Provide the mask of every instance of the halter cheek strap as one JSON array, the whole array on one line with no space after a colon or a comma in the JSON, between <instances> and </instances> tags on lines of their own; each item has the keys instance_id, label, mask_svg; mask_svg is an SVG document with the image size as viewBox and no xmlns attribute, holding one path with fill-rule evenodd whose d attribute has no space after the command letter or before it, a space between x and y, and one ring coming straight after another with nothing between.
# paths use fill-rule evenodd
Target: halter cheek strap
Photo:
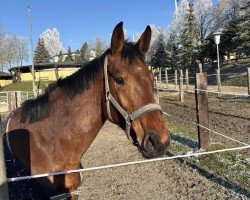
<instances>
[{"instance_id":1,"label":"halter cheek strap","mask_svg":"<svg viewBox=\"0 0 250 200\"><path fill-rule=\"evenodd\" d=\"M116 100L112 95L110 91L108 79L108 69L107 71L108 63L108 56L106 56L104 62L104 74L105 86L106 100L106 104L108 117L110 121L114 121L111 115L110 106L110 101L114 107L118 110L125 120L126 124L126 132L128 139L130 135L131 123L132 122L140 118L143 114L154 111L160 111L162 114L162 109L160 105L156 103L151 103L143 106L132 113L127 113L122 107Z\"/></svg>"}]
</instances>

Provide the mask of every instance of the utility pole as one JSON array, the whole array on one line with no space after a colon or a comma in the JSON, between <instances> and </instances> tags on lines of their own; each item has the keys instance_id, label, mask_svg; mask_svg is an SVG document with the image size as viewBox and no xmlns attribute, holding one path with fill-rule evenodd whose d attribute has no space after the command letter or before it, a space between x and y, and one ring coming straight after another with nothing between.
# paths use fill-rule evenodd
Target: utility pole
<instances>
[{"instance_id":1,"label":"utility pole","mask_svg":"<svg viewBox=\"0 0 250 200\"><path fill-rule=\"evenodd\" d=\"M31 51L30 55L31 55L32 68L31 72L32 70L32 84L33 88L34 96L37 96L37 92L35 82L35 71L34 67L33 54L33 47L32 32L32 19L31 10L31 6L27 6L28 12L29 12L30 28L30 37Z\"/></svg>"},{"instance_id":2,"label":"utility pole","mask_svg":"<svg viewBox=\"0 0 250 200\"><path fill-rule=\"evenodd\" d=\"M177 0L175 0L175 11L177 12L178 7L177 4Z\"/></svg>"}]
</instances>

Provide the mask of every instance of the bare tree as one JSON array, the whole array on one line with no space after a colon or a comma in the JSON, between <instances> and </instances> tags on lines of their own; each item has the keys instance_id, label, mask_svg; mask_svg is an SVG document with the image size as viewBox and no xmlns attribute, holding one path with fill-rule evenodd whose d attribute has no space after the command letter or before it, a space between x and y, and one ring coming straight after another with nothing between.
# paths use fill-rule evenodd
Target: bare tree
<instances>
[{"instance_id":1,"label":"bare tree","mask_svg":"<svg viewBox=\"0 0 250 200\"><path fill-rule=\"evenodd\" d=\"M203 43L205 38L211 33L211 29L213 25L213 5L211 0L195 0L194 3L194 14L195 14L199 30L199 38L201 43Z\"/></svg>"},{"instance_id":2,"label":"bare tree","mask_svg":"<svg viewBox=\"0 0 250 200\"><path fill-rule=\"evenodd\" d=\"M2 25L0 23L0 60L1 70L2 72L4 68L6 63L5 54L5 46L6 32Z\"/></svg>"},{"instance_id":3,"label":"bare tree","mask_svg":"<svg viewBox=\"0 0 250 200\"><path fill-rule=\"evenodd\" d=\"M53 29L46 29L41 35L41 39L42 37L45 44L46 49L48 50L50 55L53 56L59 55L60 51L63 52L65 52L65 49L64 49L60 40L60 36L59 31L55 28L51 28Z\"/></svg>"},{"instance_id":4,"label":"bare tree","mask_svg":"<svg viewBox=\"0 0 250 200\"><path fill-rule=\"evenodd\" d=\"M89 44L91 51L93 51L95 55L95 57L96 57L100 56L106 49L106 47L105 42L100 38L102 37L97 36L91 43L90 41L90 46Z\"/></svg>"},{"instance_id":5,"label":"bare tree","mask_svg":"<svg viewBox=\"0 0 250 200\"><path fill-rule=\"evenodd\" d=\"M6 68L11 68L14 63L20 64L22 65L23 60L27 60L28 58L28 49L26 40L24 37L14 36L16 35L7 34L5 30L1 27L0 28L0 59L1 71L2 71Z\"/></svg>"},{"instance_id":6,"label":"bare tree","mask_svg":"<svg viewBox=\"0 0 250 200\"><path fill-rule=\"evenodd\" d=\"M22 66L23 60L28 60L29 56L28 44L26 38L22 37L17 37L16 42L16 57L15 55L17 64L21 64L19 65Z\"/></svg>"},{"instance_id":7,"label":"bare tree","mask_svg":"<svg viewBox=\"0 0 250 200\"><path fill-rule=\"evenodd\" d=\"M242 0L219 0L218 2L218 6L216 7L215 8L213 13L214 17L214 22L213 31L216 31L220 29L223 30L229 23L235 19L241 6L243 2Z\"/></svg>"},{"instance_id":8,"label":"bare tree","mask_svg":"<svg viewBox=\"0 0 250 200\"><path fill-rule=\"evenodd\" d=\"M13 63L16 62L16 47L17 37L12 35L8 34L5 39L3 47L4 49L4 55L5 61L8 65L9 68L11 68Z\"/></svg>"}]
</instances>

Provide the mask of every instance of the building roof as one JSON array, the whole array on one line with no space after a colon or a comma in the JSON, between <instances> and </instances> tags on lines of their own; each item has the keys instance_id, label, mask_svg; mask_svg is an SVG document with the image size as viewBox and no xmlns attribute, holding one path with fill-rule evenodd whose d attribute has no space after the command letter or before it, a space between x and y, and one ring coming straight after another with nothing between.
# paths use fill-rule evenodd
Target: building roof
<instances>
[{"instance_id":1,"label":"building roof","mask_svg":"<svg viewBox=\"0 0 250 200\"><path fill-rule=\"evenodd\" d=\"M7 77L11 76L12 78L12 74L11 73L1 72L0 70L0 76L3 77Z\"/></svg>"},{"instance_id":2,"label":"building roof","mask_svg":"<svg viewBox=\"0 0 250 200\"><path fill-rule=\"evenodd\" d=\"M86 62L51 62L47 63L42 63L36 64L34 65L35 71L39 71L45 69L52 69L56 67L59 68L78 68L84 65L85 65ZM31 70L32 65L26 65L24 66L19 66L13 67L9 69L10 72L15 71L20 71L21 73L30 72Z\"/></svg>"},{"instance_id":3,"label":"building roof","mask_svg":"<svg viewBox=\"0 0 250 200\"><path fill-rule=\"evenodd\" d=\"M0 78L3 79L12 79L12 74L4 72L0 72Z\"/></svg>"}]
</instances>

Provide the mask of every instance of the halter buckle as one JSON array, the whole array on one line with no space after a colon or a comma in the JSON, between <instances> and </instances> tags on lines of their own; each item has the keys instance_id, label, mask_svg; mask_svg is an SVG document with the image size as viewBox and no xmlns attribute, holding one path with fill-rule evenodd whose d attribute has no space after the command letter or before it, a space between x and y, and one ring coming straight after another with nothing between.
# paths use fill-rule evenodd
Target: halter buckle
<instances>
[{"instance_id":1,"label":"halter buckle","mask_svg":"<svg viewBox=\"0 0 250 200\"><path fill-rule=\"evenodd\" d=\"M131 117L129 113L127 116L126 114L125 120L127 124L127 125L131 126Z\"/></svg>"},{"instance_id":2,"label":"halter buckle","mask_svg":"<svg viewBox=\"0 0 250 200\"><path fill-rule=\"evenodd\" d=\"M109 101L110 99L110 90L108 88L106 91L106 100Z\"/></svg>"}]
</instances>

